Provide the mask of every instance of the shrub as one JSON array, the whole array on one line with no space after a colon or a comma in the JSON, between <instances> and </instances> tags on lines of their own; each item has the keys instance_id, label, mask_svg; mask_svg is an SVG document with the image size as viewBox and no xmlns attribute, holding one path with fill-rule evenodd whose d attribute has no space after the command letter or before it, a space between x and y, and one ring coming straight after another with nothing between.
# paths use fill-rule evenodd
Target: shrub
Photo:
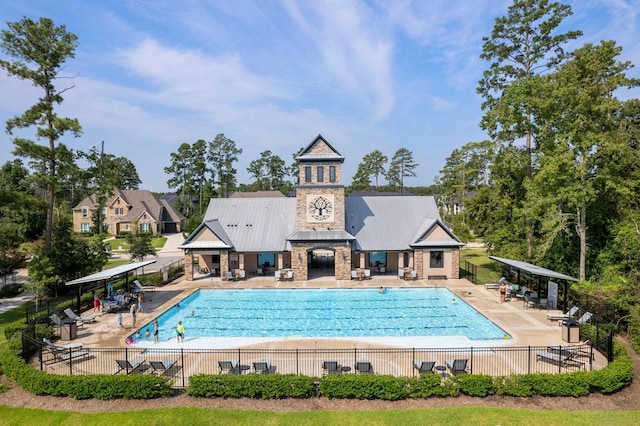
<instances>
[{"instance_id":1,"label":"shrub","mask_svg":"<svg viewBox=\"0 0 640 426\"><path fill-rule=\"evenodd\" d=\"M397 400L405 398L410 394L409 379L401 377L396 377L388 375L370 375L338 374L336 375L327 375L320 380L320 394L329 398L345 398L368 399Z\"/></svg>"},{"instance_id":2,"label":"shrub","mask_svg":"<svg viewBox=\"0 0 640 426\"><path fill-rule=\"evenodd\" d=\"M307 398L317 395L317 389L314 382L316 379L307 376L295 375L247 375L243 376L227 375L215 375L199 374L190 377L188 394L195 397L203 397L210 398L214 397L235 398L247 397L265 399L294 398Z\"/></svg>"},{"instance_id":3,"label":"shrub","mask_svg":"<svg viewBox=\"0 0 640 426\"><path fill-rule=\"evenodd\" d=\"M431 374L426 374L413 378L409 379L409 397L414 398L426 398L435 396L442 397L458 395L458 389L454 381L442 381L441 375Z\"/></svg>"},{"instance_id":4,"label":"shrub","mask_svg":"<svg viewBox=\"0 0 640 426\"><path fill-rule=\"evenodd\" d=\"M0 288L0 298L9 298L14 297L18 295L22 292L22 285L20 284L8 284Z\"/></svg>"},{"instance_id":5,"label":"shrub","mask_svg":"<svg viewBox=\"0 0 640 426\"><path fill-rule=\"evenodd\" d=\"M461 393L471 396L482 397L495 394L496 390L492 376L484 375L475 375L467 374L456 376L455 380Z\"/></svg>"}]
</instances>

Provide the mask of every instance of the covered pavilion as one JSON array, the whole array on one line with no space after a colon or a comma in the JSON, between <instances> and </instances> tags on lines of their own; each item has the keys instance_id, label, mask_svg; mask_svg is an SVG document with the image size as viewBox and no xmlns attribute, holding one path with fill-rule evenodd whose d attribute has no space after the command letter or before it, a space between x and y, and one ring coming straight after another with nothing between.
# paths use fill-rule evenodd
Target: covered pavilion
<instances>
[{"instance_id":1,"label":"covered pavilion","mask_svg":"<svg viewBox=\"0 0 640 426\"><path fill-rule=\"evenodd\" d=\"M566 311L568 306L567 293L568 295L568 281L578 282L576 278L551 270L522 261L497 257L495 256L489 256L489 258L506 265L510 268L510 272L515 276L515 284L522 285L526 274L530 276L532 282L536 284L535 289L541 296L549 296L550 287L548 283L552 282L558 281L562 289L562 312ZM546 280L542 279L549 278Z\"/></svg>"},{"instance_id":2,"label":"covered pavilion","mask_svg":"<svg viewBox=\"0 0 640 426\"><path fill-rule=\"evenodd\" d=\"M156 260L148 260L150 261L135 262L122 265L101 271L73 280L66 282L67 286L78 285L77 302L76 310L80 311L81 307L81 296L83 293L83 288L87 290L86 284L90 284L89 289L97 288L102 284L106 294L108 282L115 277L124 275L125 281L128 288L129 284L129 272L130 272L156 262Z\"/></svg>"}]
</instances>

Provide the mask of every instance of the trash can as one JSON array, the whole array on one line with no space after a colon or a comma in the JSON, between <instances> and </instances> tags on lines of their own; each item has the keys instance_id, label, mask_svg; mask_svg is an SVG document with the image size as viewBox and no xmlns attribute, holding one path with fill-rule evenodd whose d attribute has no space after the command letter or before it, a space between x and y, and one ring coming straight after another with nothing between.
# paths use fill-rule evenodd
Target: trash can
<instances>
[{"instance_id":1,"label":"trash can","mask_svg":"<svg viewBox=\"0 0 640 426\"><path fill-rule=\"evenodd\" d=\"M576 320L572 319L564 320L561 322L562 327L562 337L563 341L570 343L579 343L580 339L579 334L579 324Z\"/></svg>"},{"instance_id":2,"label":"trash can","mask_svg":"<svg viewBox=\"0 0 640 426\"><path fill-rule=\"evenodd\" d=\"M69 322L64 322L61 327L61 340L73 340L77 337L77 333L78 327L75 321L71 321Z\"/></svg>"}]
</instances>

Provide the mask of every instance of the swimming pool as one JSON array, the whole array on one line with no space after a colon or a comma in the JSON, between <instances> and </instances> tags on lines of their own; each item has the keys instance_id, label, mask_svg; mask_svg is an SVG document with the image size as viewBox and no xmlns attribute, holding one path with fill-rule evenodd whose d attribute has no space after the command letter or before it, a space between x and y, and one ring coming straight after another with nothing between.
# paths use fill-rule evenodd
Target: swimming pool
<instances>
[{"instance_id":1,"label":"swimming pool","mask_svg":"<svg viewBox=\"0 0 640 426\"><path fill-rule=\"evenodd\" d=\"M381 293L376 289L254 289L232 290L200 289L158 317L160 342L175 341L175 330L179 320L184 323L186 339L196 338L319 338L415 337L420 336L462 336L469 340L502 340L511 338L507 333L446 288L393 288Z\"/></svg>"}]
</instances>

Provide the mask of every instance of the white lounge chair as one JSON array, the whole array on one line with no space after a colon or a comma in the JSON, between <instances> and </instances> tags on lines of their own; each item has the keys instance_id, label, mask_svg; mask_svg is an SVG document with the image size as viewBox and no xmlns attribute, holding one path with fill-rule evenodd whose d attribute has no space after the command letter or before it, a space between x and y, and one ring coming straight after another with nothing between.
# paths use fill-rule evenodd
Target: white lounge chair
<instances>
[{"instance_id":1,"label":"white lounge chair","mask_svg":"<svg viewBox=\"0 0 640 426\"><path fill-rule=\"evenodd\" d=\"M586 312L577 320L579 324L585 323L589 321L593 315L593 314L589 312Z\"/></svg>"},{"instance_id":2,"label":"white lounge chair","mask_svg":"<svg viewBox=\"0 0 640 426\"><path fill-rule=\"evenodd\" d=\"M138 280L134 280L134 283L138 290L139 291L143 292L150 291L154 291L156 290L156 286L150 285L142 285Z\"/></svg>"},{"instance_id":3,"label":"white lounge chair","mask_svg":"<svg viewBox=\"0 0 640 426\"><path fill-rule=\"evenodd\" d=\"M74 311L69 308L68 308L64 310L64 311L66 315L77 323L88 322L94 322L96 321L94 316L88 315L90 316L78 316Z\"/></svg>"},{"instance_id":4,"label":"white lounge chair","mask_svg":"<svg viewBox=\"0 0 640 426\"><path fill-rule=\"evenodd\" d=\"M547 314L547 318L551 321L559 321L561 320L573 318L578 311L580 309L576 306L572 306L566 313L554 314Z\"/></svg>"},{"instance_id":5,"label":"white lounge chair","mask_svg":"<svg viewBox=\"0 0 640 426\"><path fill-rule=\"evenodd\" d=\"M484 284L485 289L499 289L500 285L504 282L506 281L506 277L501 277L498 281L497 283L488 283Z\"/></svg>"}]
</instances>

